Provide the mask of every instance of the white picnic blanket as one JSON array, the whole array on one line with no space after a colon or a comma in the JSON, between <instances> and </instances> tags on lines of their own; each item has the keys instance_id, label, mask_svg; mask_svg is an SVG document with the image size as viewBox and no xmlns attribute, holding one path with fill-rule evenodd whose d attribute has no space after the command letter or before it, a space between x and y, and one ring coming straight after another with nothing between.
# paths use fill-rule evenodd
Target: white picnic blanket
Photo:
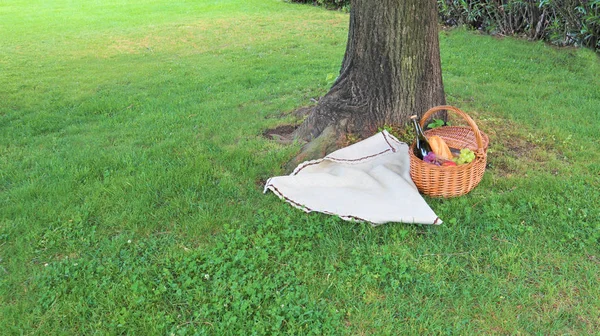
<instances>
[{"instance_id":1,"label":"white picnic blanket","mask_svg":"<svg viewBox=\"0 0 600 336\"><path fill-rule=\"evenodd\" d=\"M288 176L271 177L266 183L264 191L270 190L290 204L307 212L314 211L332 215L337 215L343 219L369 222L374 226L390 222L396 222L422 224L441 224L442 222L420 195L410 176L409 146L384 130L362 141L336 151L321 159L303 162Z\"/></svg>"}]
</instances>

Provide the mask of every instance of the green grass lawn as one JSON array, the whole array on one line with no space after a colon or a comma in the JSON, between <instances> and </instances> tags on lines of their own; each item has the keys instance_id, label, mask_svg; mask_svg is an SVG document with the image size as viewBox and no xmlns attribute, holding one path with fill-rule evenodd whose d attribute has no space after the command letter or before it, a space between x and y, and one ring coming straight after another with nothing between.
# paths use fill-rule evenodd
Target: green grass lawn
<instances>
[{"instance_id":1,"label":"green grass lawn","mask_svg":"<svg viewBox=\"0 0 600 336\"><path fill-rule=\"evenodd\" d=\"M31 1L11 0L0 3L0 331L9 334L308 334L591 334L600 330L600 58L588 50L562 49L510 38L495 38L458 29L440 32L444 79L448 101L469 113L490 137L489 166L481 184L471 194L455 199L427 199L445 224L435 227L391 223L377 228L320 214L306 214L261 191L266 178L284 173L280 167L300 149L298 145L284 146L261 137L265 129L295 121L289 112L324 94L339 70L346 42L348 15L275 0L241 0Z\"/></svg>"}]
</instances>

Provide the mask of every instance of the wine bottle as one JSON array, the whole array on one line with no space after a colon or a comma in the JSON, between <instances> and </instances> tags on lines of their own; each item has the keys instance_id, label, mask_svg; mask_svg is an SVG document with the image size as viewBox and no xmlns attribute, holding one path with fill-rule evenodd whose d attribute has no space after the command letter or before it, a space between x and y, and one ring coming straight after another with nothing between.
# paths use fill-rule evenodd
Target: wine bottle
<instances>
[{"instance_id":1,"label":"wine bottle","mask_svg":"<svg viewBox=\"0 0 600 336\"><path fill-rule=\"evenodd\" d=\"M429 152L433 152L427 138L423 132L421 127L417 121L417 114L410 117L415 127L416 139L415 154L418 158L423 159Z\"/></svg>"}]
</instances>

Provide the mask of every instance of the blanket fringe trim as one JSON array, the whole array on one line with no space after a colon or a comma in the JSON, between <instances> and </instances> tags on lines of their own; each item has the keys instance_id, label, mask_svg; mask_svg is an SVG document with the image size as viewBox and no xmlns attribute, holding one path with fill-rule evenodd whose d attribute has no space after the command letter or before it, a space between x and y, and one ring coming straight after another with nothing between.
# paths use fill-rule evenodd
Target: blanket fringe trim
<instances>
[{"instance_id":1,"label":"blanket fringe trim","mask_svg":"<svg viewBox=\"0 0 600 336\"><path fill-rule=\"evenodd\" d=\"M334 213L328 211L314 210L287 197L273 185L270 183L271 179L269 179L266 184L263 193L267 193L267 190L271 190L275 194L281 199L285 200L286 202L294 207L303 211L307 213L316 212L314 211L330 215L337 216L344 220L349 221L362 222L366 222L371 223L371 225L375 226L375 224L365 219L360 218L356 216L350 215L341 215Z\"/></svg>"},{"instance_id":2,"label":"blanket fringe trim","mask_svg":"<svg viewBox=\"0 0 600 336\"><path fill-rule=\"evenodd\" d=\"M291 199L286 196L273 185L269 183L271 179L269 179L266 184L263 193L265 193L270 190L281 199L296 208L305 212L305 213L318 212L329 215L337 216L343 220L354 222L363 222L370 223L374 227L379 225L368 220L352 215L341 215L327 211L321 210L314 210L306 206ZM440 219L441 218L437 217L432 224L435 225L439 225Z\"/></svg>"},{"instance_id":3,"label":"blanket fringe trim","mask_svg":"<svg viewBox=\"0 0 600 336\"><path fill-rule=\"evenodd\" d=\"M314 160L306 161L297 166L294 170L290 175L292 176L297 175L300 171L309 166L321 163L325 160L341 163L357 164L378 156L385 154L389 152L395 153L398 149L390 143L390 140L400 145L404 144L386 131L380 133L389 147L381 152L366 156L354 159L345 159L333 157L328 155L323 158Z\"/></svg>"}]
</instances>

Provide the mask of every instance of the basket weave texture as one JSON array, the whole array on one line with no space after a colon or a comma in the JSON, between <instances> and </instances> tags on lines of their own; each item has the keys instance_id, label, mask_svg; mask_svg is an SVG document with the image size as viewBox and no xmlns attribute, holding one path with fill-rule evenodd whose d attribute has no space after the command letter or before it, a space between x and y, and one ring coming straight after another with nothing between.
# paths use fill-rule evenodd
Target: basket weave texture
<instances>
[{"instance_id":1,"label":"basket weave texture","mask_svg":"<svg viewBox=\"0 0 600 336\"><path fill-rule=\"evenodd\" d=\"M424 132L426 136L436 135L442 138L449 147L458 149L469 148L474 152L475 158L471 163L456 166L437 166L425 162L414 155L415 142L410 149L410 174L413 181L421 193L433 197L455 197L463 195L469 192L478 185L482 178L485 170L487 157L487 149L489 142L489 137L480 130L472 118L458 108L451 106L436 106L427 111L420 120L421 127L424 128L426 122L433 113L444 110L456 113L468 123L469 127L461 126L447 126L435 128Z\"/></svg>"}]
</instances>

